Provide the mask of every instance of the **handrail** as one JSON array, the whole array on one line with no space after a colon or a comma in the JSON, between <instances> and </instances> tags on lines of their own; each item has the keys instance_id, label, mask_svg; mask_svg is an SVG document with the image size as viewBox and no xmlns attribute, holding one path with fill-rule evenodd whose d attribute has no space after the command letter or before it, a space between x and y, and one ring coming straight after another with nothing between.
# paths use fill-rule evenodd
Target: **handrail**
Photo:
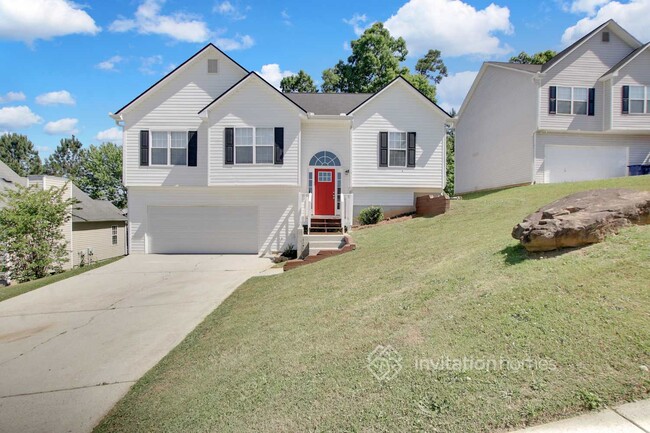
<instances>
[{"instance_id":1,"label":"handrail","mask_svg":"<svg viewBox=\"0 0 650 433\"><path fill-rule=\"evenodd\" d=\"M350 230L353 223L353 194L341 194L341 201L340 199L341 207L341 227L343 232Z\"/></svg>"},{"instance_id":2,"label":"handrail","mask_svg":"<svg viewBox=\"0 0 650 433\"><path fill-rule=\"evenodd\" d=\"M312 193L299 193L299 221L302 229L304 226L308 226L308 232L311 225L312 207Z\"/></svg>"}]
</instances>

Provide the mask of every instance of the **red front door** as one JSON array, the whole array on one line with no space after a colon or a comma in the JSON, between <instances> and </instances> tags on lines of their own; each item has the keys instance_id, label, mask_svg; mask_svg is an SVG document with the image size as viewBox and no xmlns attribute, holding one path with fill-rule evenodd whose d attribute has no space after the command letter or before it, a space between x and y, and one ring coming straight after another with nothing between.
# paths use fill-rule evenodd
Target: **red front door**
<instances>
[{"instance_id":1,"label":"red front door","mask_svg":"<svg viewBox=\"0 0 650 433\"><path fill-rule=\"evenodd\" d=\"M315 169L314 177L315 205L314 215L335 215L335 204L336 200L335 195L335 169Z\"/></svg>"}]
</instances>

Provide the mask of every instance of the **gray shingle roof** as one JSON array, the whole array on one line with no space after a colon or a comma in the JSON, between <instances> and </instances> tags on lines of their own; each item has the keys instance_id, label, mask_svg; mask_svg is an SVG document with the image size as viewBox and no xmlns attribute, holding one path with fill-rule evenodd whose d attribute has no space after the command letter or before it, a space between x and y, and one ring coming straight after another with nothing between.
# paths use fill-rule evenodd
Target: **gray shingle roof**
<instances>
[{"instance_id":1,"label":"gray shingle roof","mask_svg":"<svg viewBox=\"0 0 650 433\"><path fill-rule=\"evenodd\" d=\"M353 94L349 93L284 93L288 98L308 112L320 115L336 115L349 112L372 96L374 94L366 93L357 93Z\"/></svg>"},{"instance_id":2,"label":"gray shingle roof","mask_svg":"<svg viewBox=\"0 0 650 433\"><path fill-rule=\"evenodd\" d=\"M72 196L80 202L74 206L72 214L72 222L89 222L112 221L126 221L127 219L118 208L114 206L111 202L102 200L94 200L76 186L72 184Z\"/></svg>"},{"instance_id":3,"label":"gray shingle roof","mask_svg":"<svg viewBox=\"0 0 650 433\"><path fill-rule=\"evenodd\" d=\"M499 62L491 61L486 63L500 66L512 69L518 70L522 70L528 72L534 73L542 71L542 65L530 64L521 64L505 62Z\"/></svg>"},{"instance_id":4,"label":"gray shingle roof","mask_svg":"<svg viewBox=\"0 0 650 433\"><path fill-rule=\"evenodd\" d=\"M19 184L25 186L27 185L27 179L20 176L16 173L2 161L0 161L0 192L1 192L9 188L13 188L16 184ZM4 206L4 202L0 201L0 208Z\"/></svg>"}]
</instances>

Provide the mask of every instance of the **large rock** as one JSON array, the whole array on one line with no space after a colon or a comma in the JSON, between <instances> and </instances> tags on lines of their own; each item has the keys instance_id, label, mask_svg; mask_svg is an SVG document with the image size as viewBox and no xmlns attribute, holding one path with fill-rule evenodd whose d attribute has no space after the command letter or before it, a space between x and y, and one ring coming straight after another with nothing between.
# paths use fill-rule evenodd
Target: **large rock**
<instances>
[{"instance_id":1,"label":"large rock","mask_svg":"<svg viewBox=\"0 0 650 433\"><path fill-rule=\"evenodd\" d=\"M603 241L608 234L617 233L620 228L636 224L650 224L650 192L621 189L603 189L586 191L567 196L544 207L526 217L522 223L515 225L511 235L520 241L528 251L548 251L568 247L577 247Z\"/></svg>"}]
</instances>

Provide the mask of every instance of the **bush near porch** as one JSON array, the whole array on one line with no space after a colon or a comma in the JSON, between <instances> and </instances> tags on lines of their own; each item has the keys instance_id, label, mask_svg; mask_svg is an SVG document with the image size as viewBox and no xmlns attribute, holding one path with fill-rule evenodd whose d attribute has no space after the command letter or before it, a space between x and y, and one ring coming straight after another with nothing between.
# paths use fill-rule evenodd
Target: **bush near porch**
<instances>
[{"instance_id":1,"label":"bush near porch","mask_svg":"<svg viewBox=\"0 0 650 433\"><path fill-rule=\"evenodd\" d=\"M650 396L650 376L644 366L650 366L650 295L649 286L650 226L631 227L601 244L553 255L528 255L510 236L511 227L536 208L570 193L593 188L622 187L650 190L648 177L582 183L532 186L475 194L453 204L450 213L434 218L420 218L355 232L358 250L280 275L249 280L139 382L97 428L98 432L140 431L151 432L217 431L221 432L396 431L489 432L543 422L611 404ZM379 382L368 368L368 358L378 345L391 345L401 358L401 371L390 381ZM426 369L428 361L463 359L502 360L525 367L514 369Z\"/></svg>"}]
</instances>

